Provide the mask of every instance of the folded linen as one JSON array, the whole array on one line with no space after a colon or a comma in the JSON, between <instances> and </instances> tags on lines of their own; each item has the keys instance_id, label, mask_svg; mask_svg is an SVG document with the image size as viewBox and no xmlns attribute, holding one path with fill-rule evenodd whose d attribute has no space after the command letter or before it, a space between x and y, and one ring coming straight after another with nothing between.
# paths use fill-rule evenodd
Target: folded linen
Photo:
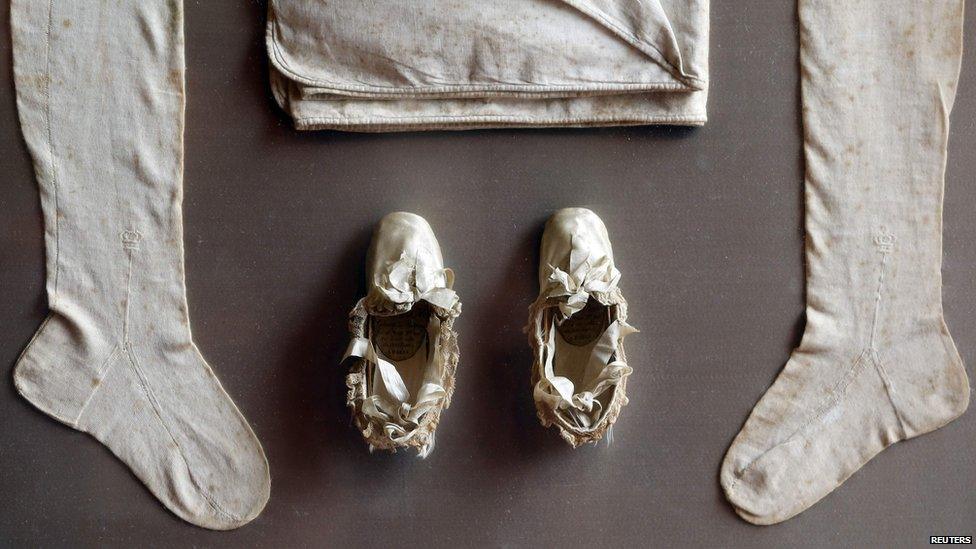
<instances>
[{"instance_id":1,"label":"folded linen","mask_svg":"<svg viewBox=\"0 0 976 549\"><path fill-rule=\"evenodd\" d=\"M267 34L272 89L278 102L293 118L298 129L339 129L353 131L395 131L523 126L527 127L662 124L701 125L706 122L708 33L708 0L497 0L465 3L454 0L271 0Z\"/></svg>"}]
</instances>

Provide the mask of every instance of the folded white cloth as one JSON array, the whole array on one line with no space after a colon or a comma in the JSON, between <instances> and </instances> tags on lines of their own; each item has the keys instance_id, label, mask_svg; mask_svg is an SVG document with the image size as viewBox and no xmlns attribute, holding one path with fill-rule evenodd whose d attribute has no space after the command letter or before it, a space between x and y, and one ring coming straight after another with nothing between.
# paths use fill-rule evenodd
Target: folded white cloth
<instances>
[{"instance_id":1,"label":"folded white cloth","mask_svg":"<svg viewBox=\"0 0 976 549\"><path fill-rule=\"evenodd\" d=\"M273 92L280 105L293 116L298 129L340 129L358 131L383 131L523 126L570 126L660 124L701 125L706 121L708 33L708 0L499 0L465 3L442 0L272 0L267 35Z\"/></svg>"}]
</instances>

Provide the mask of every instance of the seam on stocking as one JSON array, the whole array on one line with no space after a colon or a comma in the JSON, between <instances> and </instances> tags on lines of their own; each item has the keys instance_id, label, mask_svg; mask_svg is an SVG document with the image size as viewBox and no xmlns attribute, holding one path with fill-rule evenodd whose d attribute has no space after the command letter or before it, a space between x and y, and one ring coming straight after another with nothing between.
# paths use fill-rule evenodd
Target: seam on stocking
<instances>
[{"instance_id":1,"label":"seam on stocking","mask_svg":"<svg viewBox=\"0 0 976 549\"><path fill-rule=\"evenodd\" d=\"M903 439L907 438L905 424L899 409L895 402L894 397L896 393L894 386L886 370L883 365L877 352L872 351L872 360L884 386L886 396L898 421L901 438Z\"/></svg>"},{"instance_id":2,"label":"seam on stocking","mask_svg":"<svg viewBox=\"0 0 976 549\"><path fill-rule=\"evenodd\" d=\"M899 409L894 400L895 390L891 379L881 361L877 349L877 333L880 317L889 256L894 254L896 239L885 226L880 226L878 235L874 239L875 244L882 255L871 334L870 351L872 361L882 381L886 396L898 421L902 439L906 436L905 425Z\"/></svg>"},{"instance_id":3,"label":"seam on stocking","mask_svg":"<svg viewBox=\"0 0 976 549\"><path fill-rule=\"evenodd\" d=\"M45 39L46 84L45 89L45 112L48 138L47 142L49 167L51 171L51 181L53 188L55 207L54 223L55 245L54 291L49 306L54 309L58 301L59 292L60 252L60 214L58 180L58 172L55 159L53 141L51 88L52 80L51 59L51 38L53 23L54 0L49 0L48 7L48 25L46 30Z\"/></svg>"},{"instance_id":4,"label":"seam on stocking","mask_svg":"<svg viewBox=\"0 0 976 549\"><path fill-rule=\"evenodd\" d=\"M125 304L123 314L123 323L122 340L124 345L129 345L129 312L131 301L131 282L132 260L131 251L128 254L126 281L126 293Z\"/></svg>"},{"instance_id":5,"label":"seam on stocking","mask_svg":"<svg viewBox=\"0 0 976 549\"><path fill-rule=\"evenodd\" d=\"M37 342L41 334L49 323L54 315L55 313L49 312L22 352L19 355L15 364L19 365L29 353L34 344Z\"/></svg>"},{"instance_id":6,"label":"seam on stocking","mask_svg":"<svg viewBox=\"0 0 976 549\"><path fill-rule=\"evenodd\" d=\"M157 419L163 427L178 452L191 481L199 494L204 498L214 511L236 522L241 522L241 518L225 510L196 480L183 450L179 443L161 414L161 407L144 374L133 351L129 337L129 310L131 302L131 282L132 278L133 254L140 249L140 243L143 237L139 230L127 229L118 234L127 257L127 263L124 316L122 340L122 348L138 378L143 392L150 404Z\"/></svg>"},{"instance_id":7,"label":"seam on stocking","mask_svg":"<svg viewBox=\"0 0 976 549\"><path fill-rule=\"evenodd\" d=\"M127 256L127 263L124 312L122 340L124 345L128 345L129 341L129 312L131 301L131 285L133 258L133 252L139 250L139 243L143 236L137 231L129 229L125 230L120 233L120 238L122 242L122 246Z\"/></svg>"},{"instance_id":8,"label":"seam on stocking","mask_svg":"<svg viewBox=\"0 0 976 549\"><path fill-rule=\"evenodd\" d=\"M729 486L728 491L733 490L739 481L759 460L770 452L782 446L795 442L796 436L816 420L821 420L824 416L840 399L863 370L863 365L872 350L866 350L857 356L850 368L841 379L816 407L810 417L800 425L787 437L782 442L771 447L757 456L738 472Z\"/></svg>"},{"instance_id":9,"label":"seam on stocking","mask_svg":"<svg viewBox=\"0 0 976 549\"><path fill-rule=\"evenodd\" d=\"M888 231L886 227L882 226L879 229L879 234L873 239L879 251L882 255L875 301L875 307L872 321L870 345L872 351L876 350L877 332L880 316L884 286L887 271L888 257L894 251L895 237Z\"/></svg>"},{"instance_id":10,"label":"seam on stocking","mask_svg":"<svg viewBox=\"0 0 976 549\"><path fill-rule=\"evenodd\" d=\"M102 364L99 368L94 381L92 390L80 409L73 423L74 428L78 428L81 420L90 403L101 388L102 382L111 372L116 364L119 353L122 349L122 345L117 345L112 351L107 359Z\"/></svg>"},{"instance_id":11,"label":"seam on stocking","mask_svg":"<svg viewBox=\"0 0 976 549\"><path fill-rule=\"evenodd\" d=\"M192 482L198 491L215 511L236 522L240 522L243 519L227 511L200 485L194 477L192 469L189 465L186 455L161 414L160 407L154 393L151 389L147 379L138 364L138 360L128 342L125 346L125 354L138 378L142 389L153 410L155 415L176 448Z\"/></svg>"}]
</instances>

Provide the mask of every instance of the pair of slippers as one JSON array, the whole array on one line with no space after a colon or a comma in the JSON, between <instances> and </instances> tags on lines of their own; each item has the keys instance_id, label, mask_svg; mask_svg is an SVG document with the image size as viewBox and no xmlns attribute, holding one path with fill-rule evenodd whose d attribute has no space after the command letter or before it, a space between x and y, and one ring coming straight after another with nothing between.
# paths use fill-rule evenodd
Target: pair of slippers
<instances>
[{"instance_id":1,"label":"pair of slippers","mask_svg":"<svg viewBox=\"0 0 976 549\"><path fill-rule=\"evenodd\" d=\"M442 412L449 406L459 360L458 337L452 326L461 312L461 301L453 289L454 272L444 266L442 251L428 222L412 213L398 212L387 215L375 229L367 261L368 294L355 305L350 315L351 342L344 358L355 357L346 381L353 420L371 449L413 448L425 458L434 448L434 436ZM627 305L617 285L621 275L615 266L607 230L601 219L587 208L570 208L557 211L547 222L542 241L539 277L540 295L530 308L527 330L534 357L532 369L533 394L539 418L545 426L556 426L564 439L574 446L597 441L608 435L626 401L626 381L632 370L626 363L623 340L636 330L626 323Z\"/></svg>"}]
</instances>

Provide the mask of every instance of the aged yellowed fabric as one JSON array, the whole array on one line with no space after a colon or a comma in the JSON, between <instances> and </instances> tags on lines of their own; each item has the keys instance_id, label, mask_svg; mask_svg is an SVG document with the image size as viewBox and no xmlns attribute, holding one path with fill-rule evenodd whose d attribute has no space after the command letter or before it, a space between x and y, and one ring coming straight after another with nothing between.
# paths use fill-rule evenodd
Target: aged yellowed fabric
<instances>
[{"instance_id":1,"label":"aged yellowed fabric","mask_svg":"<svg viewBox=\"0 0 976 549\"><path fill-rule=\"evenodd\" d=\"M449 0L271 0L267 36L273 94L301 129L332 128L359 131L384 131L519 126L567 126L653 124L704 125L708 82L708 0L493 0L489 2L459 2Z\"/></svg>"},{"instance_id":2,"label":"aged yellowed fabric","mask_svg":"<svg viewBox=\"0 0 976 549\"><path fill-rule=\"evenodd\" d=\"M941 277L943 192L949 122L961 67L963 0L892 0L882 3L870 0L799 0L803 116L807 167L806 190L807 325L801 344L755 409L729 450L721 470L721 484L740 517L757 524L774 524L796 515L823 498L889 445L936 430L966 411L970 395L969 379L943 318Z\"/></svg>"},{"instance_id":3,"label":"aged yellowed fabric","mask_svg":"<svg viewBox=\"0 0 976 549\"><path fill-rule=\"evenodd\" d=\"M11 15L17 104L24 136L34 161L44 217L49 315L16 364L13 376L17 391L40 410L69 426L92 435L122 460L165 506L186 521L215 530L240 527L253 519L263 510L270 491L269 465L253 431L221 385L191 338L184 282L182 214L184 83L183 5L181 0L114 0L108 3L67 0L12 0Z\"/></svg>"},{"instance_id":4,"label":"aged yellowed fabric","mask_svg":"<svg viewBox=\"0 0 976 549\"><path fill-rule=\"evenodd\" d=\"M351 408L354 423L362 434L370 450L381 449L394 452L405 447L415 449L420 457L426 458L434 448L435 434L442 413L450 404L459 358L457 335L452 326L462 310L460 300L452 288L454 279L453 270L445 268L439 244L427 220L413 213L395 212L383 217L374 232L367 261L367 295L358 302L350 313L351 342L344 358L355 357L347 377L348 395L347 404Z\"/></svg>"},{"instance_id":5,"label":"aged yellowed fabric","mask_svg":"<svg viewBox=\"0 0 976 549\"><path fill-rule=\"evenodd\" d=\"M621 276L615 265L608 233L603 221L592 211L584 208L566 208L556 212L547 222L541 245L539 272L540 295L532 305L526 330L534 357L532 369L533 394L539 419L545 427L555 425L563 439L575 447L585 443L596 443L611 432L623 406L627 404L626 382L633 369L627 364L623 343L626 336L637 331L627 323L627 304L617 284Z\"/></svg>"}]
</instances>

